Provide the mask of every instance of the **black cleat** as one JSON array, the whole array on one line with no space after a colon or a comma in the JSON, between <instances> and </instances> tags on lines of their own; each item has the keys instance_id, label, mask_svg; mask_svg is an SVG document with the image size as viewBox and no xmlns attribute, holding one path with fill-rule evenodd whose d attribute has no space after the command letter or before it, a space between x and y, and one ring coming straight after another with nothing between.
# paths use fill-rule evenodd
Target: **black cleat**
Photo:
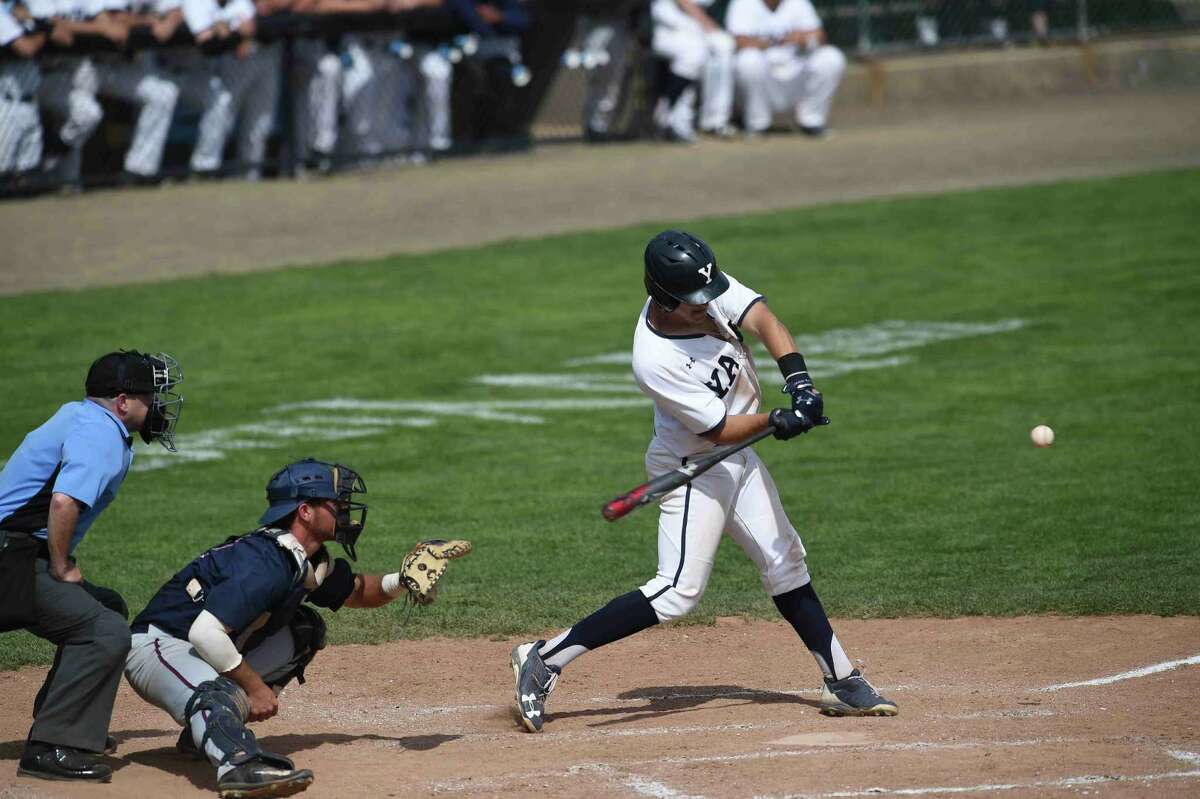
<instances>
[{"instance_id":1,"label":"black cleat","mask_svg":"<svg viewBox=\"0 0 1200 799\"><path fill-rule=\"evenodd\" d=\"M40 744L30 742L20 759L17 771L18 775L48 780L69 781L110 782L113 773L109 766L98 761L97 756L71 747Z\"/></svg>"},{"instance_id":2,"label":"black cleat","mask_svg":"<svg viewBox=\"0 0 1200 799\"><path fill-rule=\"evenodd\" d=\"M820 713L829 716L897 716L899 707L894 703L880 696L864 677L858 669L854 669L849 676L841 680L825 679L820 704Z\"/></svg>"}]
</instances>

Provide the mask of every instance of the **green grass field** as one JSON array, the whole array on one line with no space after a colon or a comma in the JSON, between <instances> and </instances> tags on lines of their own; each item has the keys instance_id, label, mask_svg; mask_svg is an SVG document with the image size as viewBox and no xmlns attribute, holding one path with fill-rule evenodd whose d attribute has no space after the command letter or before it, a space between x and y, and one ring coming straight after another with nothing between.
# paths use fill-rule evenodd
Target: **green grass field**
<instances>
[{"instance_id":1,"label":"green grass field","mask_svg":"<svg viewBox=\"0 0 1200 799\"><path fill-rule=\"evenodd\" d=\"M805 346L834 424L793 442L759 444L807 546L816 585L832 615L871 616L1055 613L1200 613L1200 466L1200 240L1195 225L1200 173L1191 172L865 203L685 223L713 244L723 268L761 292ZM291 459L310 455L349 463L365 476L372 510L359 550L362 570L391 571L418 537L470 537L477 552L451 568L439 603L404 622L404 607L341 612L330 627L334 642L368 642L409 635L517 635L566 625L647 579L654 569L656 512L647 508L613 525L601 520L601 502L639 481L652 418L620 363L642 302L641 250L650 235L679 220L660 220L637 228L320 268L2 299L0 458L63 402L80 397L85 368L96 355L119 346L164 350L178 357L185 371L181 456L171 460L139 445L137 470L76 553L85 577L122 591L135 613L171 573L207 546L254 526L270 473ZM732 614L771 617L775 612L747 558L727 540L695 622ZM0 638L0 668L49 660L50 647L22 632ZM1048 451L1033 448L1027 431L1041 421L1054 426L1059 439ZM355 402L282 407L334 398Z\"/></svg>"}]
</instances>

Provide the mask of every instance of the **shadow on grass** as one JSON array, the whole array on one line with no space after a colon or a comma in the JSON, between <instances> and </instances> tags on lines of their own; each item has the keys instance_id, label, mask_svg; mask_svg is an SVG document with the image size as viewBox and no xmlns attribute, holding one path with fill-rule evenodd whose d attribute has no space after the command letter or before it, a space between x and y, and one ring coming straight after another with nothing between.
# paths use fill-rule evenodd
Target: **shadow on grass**
<instances>
[{"instance_id":1,"label":"shadow on grass","mask_svg":"<svg viewBox=\"0 0 1200 799\"><path fill-rule=\"evenodd\" d=\"M607 707L558 712L547 715L547 722L555 719L612 716L616 717L594 723L588 726L602 727L633 722L700 710L712 702L721 701L720 709L742 705L775 704L793 704L819 708L819 702L791 694L732 685L718 685L700 686L677 686L644 687L620 693L617 698L625 700L646 699L648 704L636 707Z\"/></svg>"}]
</instances>

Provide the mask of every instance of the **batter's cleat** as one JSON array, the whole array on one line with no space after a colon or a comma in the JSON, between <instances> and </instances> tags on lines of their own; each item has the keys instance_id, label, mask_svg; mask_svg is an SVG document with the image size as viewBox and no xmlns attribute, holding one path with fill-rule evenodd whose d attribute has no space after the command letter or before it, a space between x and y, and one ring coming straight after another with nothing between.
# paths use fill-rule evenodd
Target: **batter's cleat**
<instances>
[{"instance_id":1,"label":"batter's cleat","mask_svg":"<svg viewBox=\"0 0 1200 799\"><path fill-rule=\"evenodd\" d=\"M176 751L181 754L190 758L198 760L207 760L206 756L196 747L190 726L182 730L176 742L175 747Z\"/></svg>"},{"instance_id":2,"label":"batter's cleat","mask_svg":"<svg viewBox=\"0 0 1200 799\"><path fill-rule=\"evenodd\" d=\"M313 773L306 769L296 770L283 767L280 763L256 759L235 767L218 779L218 795L224 799L248 799L252 797L287 797L303 791L313 782Z\"/></svg>"},{"instance_id":3,"label":"batter's cleat","mask_svg":"<svg viewBox=\"0 0 1200 799\"><path fill-rule=\"evenodd\" d=\"M849 676L841 680L834 680L826 676L820 702L820 713L829 716L897 716L899 706L878 694L858 669L854 669Z\"/></svg>"},{"instance_id":4,"label":"batter's cleat","mask_svg":"<svg viewBox=\"0 0 1200 799\"><path fill-rule=\"evenodd\" d=\"M545 701L556 685L560 674L559 670L545 664L539 653L540 648L546 641L537 641L519 645L512 650L511 661L516 683L516 705L519 717L525 728L530 732L540 732L544 722L544 709Z\"/></svg>"}]
</instances>

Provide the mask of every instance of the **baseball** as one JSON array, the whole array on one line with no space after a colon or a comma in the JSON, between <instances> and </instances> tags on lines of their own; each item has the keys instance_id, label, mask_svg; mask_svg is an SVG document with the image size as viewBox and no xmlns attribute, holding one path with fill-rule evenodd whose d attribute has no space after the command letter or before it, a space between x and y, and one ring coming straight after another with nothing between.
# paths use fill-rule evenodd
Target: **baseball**
<instances>
[{"instance_id":1,"label":"baseball","mask_svg":"<svg viewBox=\"0 0 1200 799\"><path fill-rule=\"evenodd\" d=\"M1031 440L1037 447L1042 448L1049 447L1054 441L1055 435L1053 430L1048 426L1043 424L1035 427L1031 430L1030 435Z\"/></svg>"}]
</instances>

